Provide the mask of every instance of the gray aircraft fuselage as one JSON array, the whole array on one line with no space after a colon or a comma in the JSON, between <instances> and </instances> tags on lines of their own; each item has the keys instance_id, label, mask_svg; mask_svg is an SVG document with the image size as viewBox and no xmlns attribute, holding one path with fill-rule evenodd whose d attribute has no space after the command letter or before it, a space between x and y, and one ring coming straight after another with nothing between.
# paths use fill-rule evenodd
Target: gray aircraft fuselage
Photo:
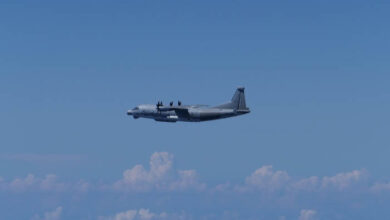
<instances>
[{"instance_id":1,"label":"gray aircraft fuselage","mask_svg":"<svg viewBox=\"0 0 390 220\"><path fill-rule=\"evenodd\" d=\"M160 102L156 105L148 104L140 105L132 109L127 111L127 115L132 115L135 119L140 118L148 118L163 122L175 122L179 121L190 122L197 122L213 120L220 119L237 116L249 113L251 111L246 106L244 91L244 87L239 87L236 91L231 101L227 103L218 106L212 107L206 107L203 105L181 105L180 101L175 107L172 102L167 106L162 105Z\"/></svg>"}]
</instances>

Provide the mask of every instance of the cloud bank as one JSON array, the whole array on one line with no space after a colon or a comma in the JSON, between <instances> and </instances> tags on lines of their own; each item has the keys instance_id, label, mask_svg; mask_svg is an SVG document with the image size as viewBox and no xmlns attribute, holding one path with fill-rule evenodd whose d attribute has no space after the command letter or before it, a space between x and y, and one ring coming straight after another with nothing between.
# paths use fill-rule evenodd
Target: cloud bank
<instances>
[{"instance_id":1,"label":"cloud bank","mask_svg":"<svg viewBox=\"0 0 390 220\"><path fill-rule=\"evenodd\" d=\"M57 176L53 174L49 174L41 178L29 173L26 177L18 178L8 181L0 177L0 191L16 192L37 191L48 191L55 192L76 191L80 192L97 191L110 191L134 193L141 193L157 191L164 192L170 192L174 191L178 192L187 191L208 192L212 191L225 192L229 191L242 193L255 192L261 192L274 193L282 191L291 192L310 192L333 191L339 192L346 191L359 187L364 190L372 192L390 191L390 183L379 182L365 186L368 178L368 172L364 169L338 173L333 176L313 176L305 178L295 178L290 176L287 171L279 170L274 170L273 166L267 165L260 167L244 178L243 182L238 184L233 184L227 183L208 188L206 184L200 181L199 175L196 170L178 170L174 169L174 156L167 152L156 152L151 155L149 162L149 169L139 164L123 172L122 178L112 183L93 183L82 180L74 183L68 183L59 181Z\"/></svg>"},{"instance_id":2,"label":"cloud bank","mask_svg":"<svg viewBox=\"0 0 390 220\"><path fill-rule=\"evenodd\" d=\"M371 204L364 204L367 196L377 197L390 191L390 182L377 182L369 178L368 170L359 169L328 176L313 176L300 178L290 175L287 171L275 169L272 165L264 165L245 176L241 180L234 183L226 183L208 186L201 181L196 170L191 169L187 170L175 169L173 155L167 152L156 152L151 155L147 168L139 164L123 171L121 177L111 182L89 182L82 180L74 182L63 182L54 174L38 177L32 174L7 180L0 177L0 193L9 193L13 196L36 195L48 196L49 201L65 201L60 199L71 195L70 201L78 202L90 197L93 203L96 198L110 198L107 204L113 203L112 211L119 205L133 204L144 204L153 209L159 210L170 205L180 206L183 212L178 212L170 206L170 211L152 212L144 208L132 208L105 216L99 216L100 220L132 220L149 219L153 220L174 219L216 219L248 219L278 207L278 210L290 210L286 213L280 213L272 219L293 219L308 220L319 219L319 213L324 213L322 202L344 206L349 205L351 210L364 205L368 206ZM62 207L68 206L60 202L55 204L57 208L39 215L32 212L33 220L59 220L62 215ZM193 208L193 204L197 204L205 210L218 204L220 208L203 215L194 215L189 209ZM243 210L262 210L258 212L243 212ZM264 214L263 218L267 219L270 215ZM350 203L352 198L357 203ZM99 207L99 203L94 204Z\"/></svg>"}]
</instances>

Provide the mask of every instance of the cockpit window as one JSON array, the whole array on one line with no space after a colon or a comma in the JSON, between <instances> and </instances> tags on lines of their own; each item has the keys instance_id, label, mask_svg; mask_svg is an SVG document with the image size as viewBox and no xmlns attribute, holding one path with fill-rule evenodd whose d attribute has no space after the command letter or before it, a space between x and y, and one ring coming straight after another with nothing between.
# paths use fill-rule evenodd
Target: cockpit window
<instances>
[{"instance_id":1,"label":"cockpit window","mask_svg":"<svg viewBox=\"0 0 390 220\"><path fill-rule=\"evenodd\" d=\"M134 110L139 110L139 107L135 107L135 108L132 109Z\"/></svg>"}]
</instances>

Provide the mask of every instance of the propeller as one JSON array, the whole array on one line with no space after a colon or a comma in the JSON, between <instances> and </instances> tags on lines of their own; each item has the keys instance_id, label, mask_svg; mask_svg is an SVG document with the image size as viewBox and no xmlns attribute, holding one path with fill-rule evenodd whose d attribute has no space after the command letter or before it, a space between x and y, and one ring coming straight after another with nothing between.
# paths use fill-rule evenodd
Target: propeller
<instances>
[{"instance_id":1,"label":"propeller","mask_svg":"<svg viewBox=\"0 0 390 220\"><path fill-rule=\"evenodd\" d=\"M173 106L173 101L171 101L170 104L170 106Z\"/></svg>"},{"instance_id":2,"label":"propeller","mask_svg":"<svg viewBox=\"0 0 390 220\"><path fill-rule=\"evenodd\" d=\"M156 105L157 109L161 108L159 107L163 105L161 101L158 101Z\"/></svg>"},{"instance_id":3,"label":"propeller","mask_svg":"<svg viewBox=\"0 0 390 220\"><path fill-rule=\"evenodd\" d=\"M178 106L181 106L182 102L181 104L181 101L178 101Z\"/></svg>"}]
</instances>

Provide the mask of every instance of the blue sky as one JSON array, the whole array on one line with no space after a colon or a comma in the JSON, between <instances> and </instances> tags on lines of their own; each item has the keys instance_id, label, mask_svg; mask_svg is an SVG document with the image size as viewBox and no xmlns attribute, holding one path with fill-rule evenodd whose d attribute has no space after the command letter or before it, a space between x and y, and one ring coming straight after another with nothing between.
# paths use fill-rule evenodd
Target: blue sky
<instances>
[{"instance_id":1,"label":"blue sky","mask_svg":"<svg viewBox=\"0 0 390 220\"><path fill-rule=\"evenodd\" d=\"M331 1L325 2L295 1L81 1L53 2L3 1L0 8L0 144L0 219L289 219L384 219L390 216L387 208L390 201L389 144L390 77L389 72L389 4L381 1ZM252 113L241 117L202 123L158 123L151 120L134 120L126 116L126 110L142 103L179 100L186 104L220 104L231 98L236 86L246 86L247 103Z\"/></svg>"}]
</instances>

